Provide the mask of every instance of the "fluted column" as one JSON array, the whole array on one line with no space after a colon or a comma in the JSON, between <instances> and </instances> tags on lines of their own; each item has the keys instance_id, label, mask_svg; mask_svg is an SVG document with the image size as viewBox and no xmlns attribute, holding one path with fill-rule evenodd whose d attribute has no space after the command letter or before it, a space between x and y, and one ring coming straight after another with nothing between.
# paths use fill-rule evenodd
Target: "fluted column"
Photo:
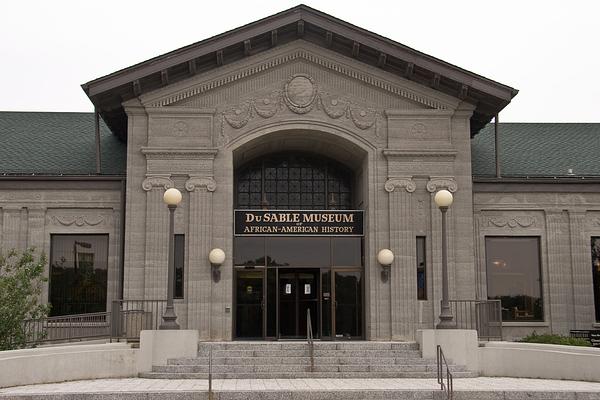
<instances>
[{"instance_id":1,"label":"fluted column","mask_svg":"<svg viewBox=\"0 0 600 400\"><path fill-rule=\"evenodd\" d=\"M592 266L591 263L591 242L588 235L586 235L586 215L585 211L569 211L571 255L571 264L573 280L572 291L571 295L573 303L573 329L585 329L595 322L594 313L593 284L590 278Z\"/></svg>"},{"instance_id":2,"label":"fluted column","mask_svg":"<svg viewBox=\"0 0 600 400\"><path fill-rule=\"evenodd\" d=\"M390 288L392 339L401 339L410 340L414 339L416 324L416 306L417 302L416 285L416 248L413 228L411 203L412 193L417 189L412 177L389 178L385 185L385 189L389 194L390 238L390 246L395 256L390 273Z\"/></svg>"},{"instance_id":3,"label":"fluted column","mask_svg":"<svg viewBox=\"0 0 600 400\"><path fill-rule=\"evenodd\" d=\"M188 313L188 329L198 329L200 339L210 339L211 303L212 277L210 264L208 260L208 254L211 248L211 233L213 229L212 212L212 197L216 187L216 183L212 177L201 177L191 176L186 182L185 187L189 192L189 237L188 241L189 257L187 293Z\"/></svg>"},{"instance_id":4,"label":"fluted column","mask_svg":"<svg viewBox=\"0 0 600 400\"><path fill-rule=\"evenodd\" d=\"M432 297L434 316L434 327L437 323L437 320L441 310L440 302L442 297L442 276L441 269L442 257L441 252L442 242L441 229L442 231L441 222L442 218L440 210L435 203L434 198L436 192L445 188L453 194L458 191L458 187L454 177L444 176L431 176L426 186L426 188L430 195L431 229L431 240L432 258L431 262L432 278ZM454 226L452 206L447 210L447 254L449 299L454 300L455 286L454 280L455 275L453 251L454 247Z\"/></svg>"},{"instance_id":5,"label":"fluted column","mask_svg":"<svg viewBox=\"0 0 600 400\"><path fill-rule=\"evenodd\" d=\"M568 244L568 236L565 231L566 223L562 210L550 210L546 212L546 228L547 244L548 266L548 290L543 292L549 294L549 301L544 303L549 304L549 309L544 312L546 320L550 319L552 332L559 334L568 334L568 320L572 310L568 293L571 291L571 272L569 268L565 268L568 262L567 256L569 251Z\"/></svg>"},{"instance_id":6,"label":"fluted column","mask_svg":"<svg viewBox=\"0 0 600 400\"><path fill-rule=\"evenodd\" d=\"M166 299L167 291L168 238L168 225L169 215L167 206L163 201L163 195L165 190L174 187L173 183L169 175L148 175L142 184L142 188L147 192L146 201L146 232L145 253L144 274L145 284L144 299Z\"/></svg>"},{"instance_id":7,"label":"fluted column","mask_svg":"<svg viewBox=\"0 0 600 400\"><path fill-rule=\"evenodd\" d=\"M6 252L12 249L17 249L22 246L20 243L20 233L22 221L21 212L22 214L21 207L4 207L3 210L3 244L2 242L3 251Z\"/></svg>"}]
</instances>

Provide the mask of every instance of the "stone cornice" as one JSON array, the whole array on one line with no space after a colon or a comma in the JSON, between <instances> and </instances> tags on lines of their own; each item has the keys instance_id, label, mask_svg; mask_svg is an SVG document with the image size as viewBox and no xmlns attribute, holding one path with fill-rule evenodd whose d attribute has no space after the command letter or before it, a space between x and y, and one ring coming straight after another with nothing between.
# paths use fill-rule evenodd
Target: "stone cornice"
<instances>
[{"instance_id":1,"label":"stone cornice","mask_svg":"<svg viewBox=\"0 0 600 400\"><path fill-rule=\"evenodd\" d=\"M145 155L147 160L154 159L214 159L219 150L215 148L179 148L157 147L142 147L141 152Z\"/></svg>"},{"instance_id":2,"label":"stone cornice","mask_svg":"<svg viewBox=\"0 0 600 400\"><path fill-rule=\"evenodd\" d=\"M185 189L190 192L192 192L200 188L204 187L209 192L214 192L216 189L216 181L211 177L190 176L190 178L186 181L185 185Z\"/></svg>"},{"instance_id":3,"label":"stone cornice","mask_svg":"<svg viewBox=\"0 0 600 400\"><path fill-rule=\"evenodd\" d=\"M389 178L386 182L384 186L385 190L389 193L394 192L396 188L404 188L407 192L411 193L416 190L416 185L411 176L406 176L404 177L399 177Z\"/></svg>"},{"instance_id":4,"label":"stone cornice","mask_svg":"<svg viewBox=\"0 0 600 400\"><path fill-rule=\"evenodd\" d=\"M390 80L379 77L369 72L361 70L322 54L316 49L312 49L310 44L306 43L301 47L297 47L284 53L273 54L272 58L221 75L207 81L187 87L182 87L179 92L166 95L157 98L155 93L142 99L149 109L153 107L164 107L188 98L206 93L219 88L264 72L290 62L298 60L306 61L347 77L352 78L369 85L397 96L434 109L448 109L449 105L442 101L437 100L419 92L394 83Z\"/></svg>"},{"instance_id":5,"label":"stone cornice","mask_svg":"<svg viewBox=\"0 0 600 400\"><path fill-rule=\"evenodd\" d=\"M444 188L452 193L455 193L458 189L458 187L454 177L448 176L431 176L426 186L428 192L433 193Z\"/></svg>"},{"instance_id":6,"label":"stone cornice","mask_svg":"<svg viewBox=\"0 0 600 400\"><path fill-rule=\"evenodd\" d=\"M416 157L429 158L440 158L440 157L452 159L452 160L456 157L457 151L450 149L384 149L383 152L384 156L389 159L398 158L403 158L407 157L412 158Z\"/></svg>"}]
</instances>

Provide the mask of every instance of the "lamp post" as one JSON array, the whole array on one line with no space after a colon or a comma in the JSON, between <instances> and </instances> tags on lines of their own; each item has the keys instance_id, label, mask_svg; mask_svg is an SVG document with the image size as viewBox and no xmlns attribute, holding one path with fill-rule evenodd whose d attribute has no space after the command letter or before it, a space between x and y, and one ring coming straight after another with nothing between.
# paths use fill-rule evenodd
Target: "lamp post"
<instances>
[{"instance_id":1,"label":"lamp post","mask_svg":"<svg viewBox=\"0 0 600 400\"><path fill-rule=\"evenodd\" d=\"M448 295L448 279L447 256L447 240L446 217L447 210L453 204L453 195L449 191L444 189L437 192L434 197L435 202L442 214L442 221L441 225L442 231L442 293L441 312L439 317L440 321L436 328L439 329L447 329L454 328L453 317L450 307Z\"/></svg>"},{"instance_id":2,"label":"lamp post","mask_svg":"<svg viewBox=\"0 0 600 400\"><path fill-rule=\"evenodd\" d=\"M180 191L174 188L171 188L165 191L163 198L168 207L169 213L168 269L167 305L164 313L162 317L163 321L159 327L162 330L177 330L181 328L176 321L177 317L174 311L173 301L174 283L174 214L178 204L182 201L182 195Z\"/></svg>"}]
</instances>

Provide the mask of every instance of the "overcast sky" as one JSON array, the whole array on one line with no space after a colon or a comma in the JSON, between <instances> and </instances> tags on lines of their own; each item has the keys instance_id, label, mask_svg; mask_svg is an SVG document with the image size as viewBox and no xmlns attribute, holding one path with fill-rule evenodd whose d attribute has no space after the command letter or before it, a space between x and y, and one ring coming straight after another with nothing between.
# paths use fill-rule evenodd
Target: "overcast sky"
<instances>
[{"instance_id":1,"label":"overcast sky","mask_svg":"<svg viewBox=\"0 0 600 400\"><path fill-rule=\"evenodd\" d=\"M426 1L422 0L358 1L321 0L304 2L309 6L448 62L515 88L521 91L501 115L501 121L530 122L600 122L600 18L600 1L464 0ZM91 103L79 86L83 83L161 54L237 27L297 5L297 1L232 1L198 0L194 1L62 0L14 0L1 2L0 10L0 110L51 111L92 111Z\"/></svg>"}]
</instances>

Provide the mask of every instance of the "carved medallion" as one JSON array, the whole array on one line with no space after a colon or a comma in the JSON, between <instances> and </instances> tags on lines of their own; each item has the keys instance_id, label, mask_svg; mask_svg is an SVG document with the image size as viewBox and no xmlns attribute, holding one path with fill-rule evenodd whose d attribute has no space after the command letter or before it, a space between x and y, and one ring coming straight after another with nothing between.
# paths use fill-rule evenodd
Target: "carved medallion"
<instances>
[{"instance_id":1,"label":"carved medallion","mask_svg":"<svg viewBox=\"0 0 600 400\"><path fill-rule=\"evenodd\" d=\"M175 123L173 130L173 135L176 136L181 137L186 136L189 130L189 128L188 124L182 121L179 121Z\"/></svg>"},{"instance_id":2,"label":"carved medallion","mask_svg":"<svg viewBox=\"0 0 600 400\"><path fill-rule=\"evenodd\" d=\"M315 85L310 77L306 75L299 74L291 77L291 78L287 83L285 87L285 99L292 111L302 114L311 111L317 92Z\"/></svg>"}]
</instances>

